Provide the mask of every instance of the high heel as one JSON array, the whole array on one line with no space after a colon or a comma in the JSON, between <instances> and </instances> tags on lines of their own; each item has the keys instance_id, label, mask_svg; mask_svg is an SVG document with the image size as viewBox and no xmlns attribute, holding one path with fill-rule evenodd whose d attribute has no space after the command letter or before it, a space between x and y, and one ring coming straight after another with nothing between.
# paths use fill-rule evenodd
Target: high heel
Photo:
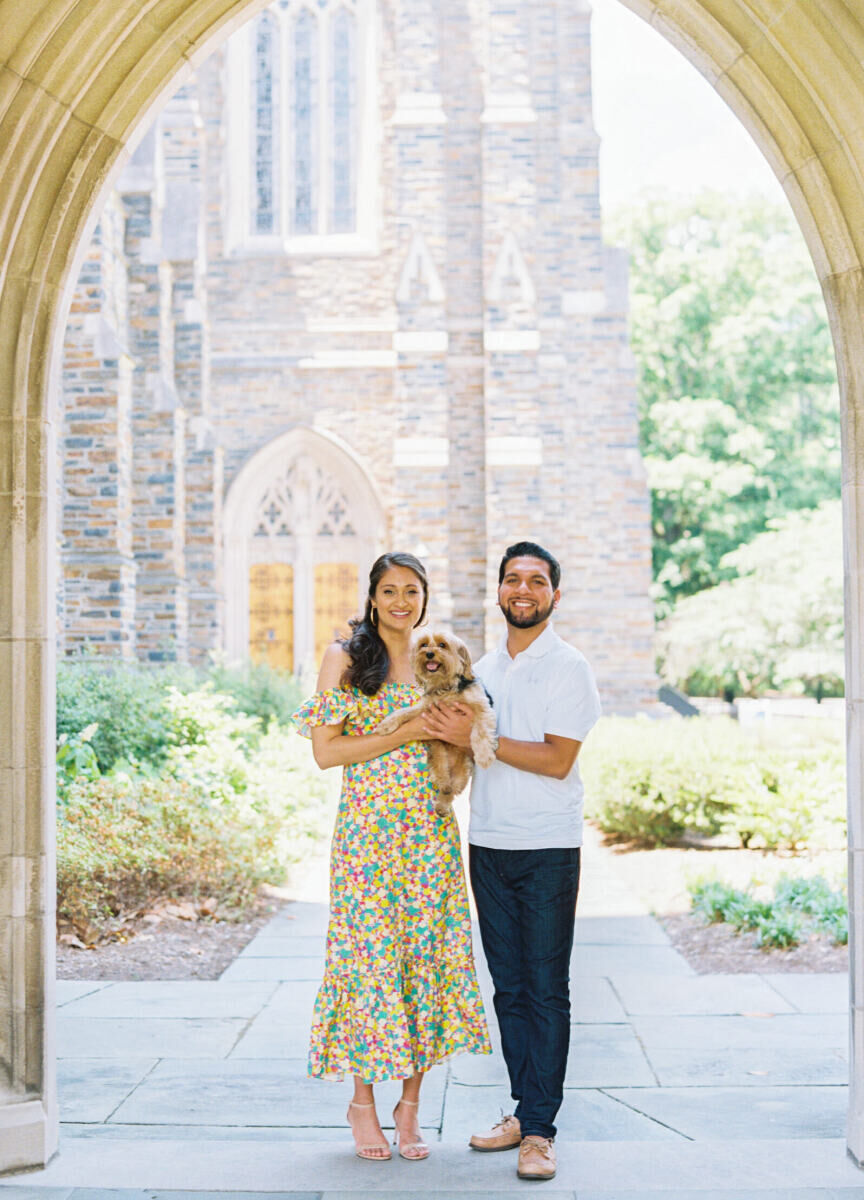
<instances>
[{"instance_id":1,"label":"high heel","mask_svg":"<svg viewBox=\"0 0 864 1200\"><path fill-rule=\"evenodd\" d=\"M389 1161L392 1157L389 1146L386 1141L369 1144L355 1144L355 1153L357 1157L369 1161ZM351 1108L375 1108L374 1102L363 1104L350 1101L346 1118L353 1134L353 1124L351 1120ZM373 1151L385 1151L385 1153L370 1153Z\"/></svg>"},{"instance_id":2,"label":"high heel","mask_svg":"<svg viewBox=\"0 0 864 1200\"><path fill-rule=\"evenodd\" d=\"M397 1104L393 1111L394 1127L394 1139L393 1143L397 1148L400 1156L409 1161L419 1161L429 1157L429 1146L422 1139L408 1143L403 1146L402 1139L397 1120L397 1113L401 1104L418 1107L420 1102L407 1100L403 1098Z\"/></svg>"}]
</instances>

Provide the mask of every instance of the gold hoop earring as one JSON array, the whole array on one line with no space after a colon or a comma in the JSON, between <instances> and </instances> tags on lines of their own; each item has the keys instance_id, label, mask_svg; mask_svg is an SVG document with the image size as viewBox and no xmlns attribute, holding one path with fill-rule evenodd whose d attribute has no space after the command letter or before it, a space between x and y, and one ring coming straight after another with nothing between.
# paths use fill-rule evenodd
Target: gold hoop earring
<instances>
[{"instance_id":1,"label":"gold hoop earring","mask_svg":"<svg viewBox=\"0 0 864 1200\"><path fill-rule=\"evenodd\" d=\"M377 628L378 622L378 616L377 607L372 606L370 614L370 620L373 626Z\"/></svg>"}]
</instances>

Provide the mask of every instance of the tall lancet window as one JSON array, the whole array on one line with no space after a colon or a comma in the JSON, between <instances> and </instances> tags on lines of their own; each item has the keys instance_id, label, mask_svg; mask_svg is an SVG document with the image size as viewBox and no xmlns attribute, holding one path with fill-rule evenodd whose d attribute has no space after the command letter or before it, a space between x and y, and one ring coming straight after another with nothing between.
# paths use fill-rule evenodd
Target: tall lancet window
<instances>
[{"instance_id":1,"label":"tall lancet window","mask_svg":"<svg viewBox=\"0 0 864 1200\"><path fill-rule=\"evenodd\" d=\"M355 228L355 174L354 165L356 150L356 35L354 15L344 7L339 7L334 14L332 23L331 90L330 116L331 120L331 174L332 202L329 225L333 232L346 232Z\"/></svg>"},{"instance_id":2,"label":"tall lancet window","mask_svg":"<svg viewBox=\"0 0 864 1200\"><path fill-rule=\"evenodd\" d=\"M293 231L300 236L317 232L318 188L317 160L318 156L317 128L318 124L318 21L308 9L303 8L298 14L294 28L293 129Z\"/></svg>"},{"instance_id":3,"label":"tall lancet window","mask_svg":"<svg viewBox=\"0 0 864 1200\"><path fill-rule=\"evenodd\" d=\"M375 77L375 0L277 0L229 40L226 115L228 131L228 244L235 250L335 253L368 252L376 247L377 181L373 155L377 140L377 111Z\"/></svg>"},{"instance_id":4,"label":"tall lancet window","mask_svg":"<svg viewBox=\"0 0 864 1200\"><path fill-rule=\"evenodd\" d=\"M252 152L252 234L271 235L279 232L279 119L277 95L278 81L278 24L273 14L265 13L256 22L253 35L252 90L253 107Z\"/></svg>"}]
</instances>

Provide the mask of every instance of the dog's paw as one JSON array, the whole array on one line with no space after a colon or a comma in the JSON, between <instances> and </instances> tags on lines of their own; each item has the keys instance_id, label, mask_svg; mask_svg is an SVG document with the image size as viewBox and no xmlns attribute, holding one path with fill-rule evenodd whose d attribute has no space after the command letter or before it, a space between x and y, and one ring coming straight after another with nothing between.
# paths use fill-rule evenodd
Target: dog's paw
<instances>
[{"instance_id":1,"label":"dog's paw","mask_svg":"<svg viewBox=\"0 0 864 1200\"><path fill-rule=\"evenodd\" d=\"M445 816L451 812L454 797L452 793L445 793L439 792L434 805L435 810L440 816Z\"/></svg>"},{"instance_id":2,"label":"dog's paw","mask_svg":"<svg viewBox=\"0 0 864 1200\"><path fill-rule=\"evenodd\" d=\"M388 734L395 731L398 727L398 719L393 715L386 717L376 728L375 732L379 734Z\"/></svg>"}]
</instances>

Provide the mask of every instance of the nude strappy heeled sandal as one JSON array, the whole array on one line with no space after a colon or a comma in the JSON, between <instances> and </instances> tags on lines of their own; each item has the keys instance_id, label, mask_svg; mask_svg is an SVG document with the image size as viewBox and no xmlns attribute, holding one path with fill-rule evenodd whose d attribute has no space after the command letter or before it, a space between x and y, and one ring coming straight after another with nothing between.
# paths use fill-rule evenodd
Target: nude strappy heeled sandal
<instances>
[{"instance_id":1,"label":"nude strappy heeled sandal","mask_svg":"<svg viewBox=\"0 0 864 1200\"><path fill-rule=\"evenodd\" d=\"M429 1157L429 1146L422 1139L407 1143L404 1147L396 1118L396 1115L401 1104L415 1107L419 1107L419 1102L400 1099L393 1111L393 1115L395 1131L393 1144L397 1147L400 1156L409 1161L420 1161Z\"/></svg>"},{"instance_id":2,"label":"nude strappy heeled sandal","mask_svg":"<svg viewBox=\"0 0 864 1200\"><path fill-rule=\"evenodd\" d=\"M382 1142L358 1145L355 1142L355 1153L357 1157L367 1161L389 1161L392 1157L389 1146L386 1141ZM351 1108L375 1108L374 1102L366 1104L350 1101L346 1118L353 1134L353 1124L351 1120ZM385 1151L385 1153L370 1153L373 1151Z\"/></svg>"}]
</instances>

